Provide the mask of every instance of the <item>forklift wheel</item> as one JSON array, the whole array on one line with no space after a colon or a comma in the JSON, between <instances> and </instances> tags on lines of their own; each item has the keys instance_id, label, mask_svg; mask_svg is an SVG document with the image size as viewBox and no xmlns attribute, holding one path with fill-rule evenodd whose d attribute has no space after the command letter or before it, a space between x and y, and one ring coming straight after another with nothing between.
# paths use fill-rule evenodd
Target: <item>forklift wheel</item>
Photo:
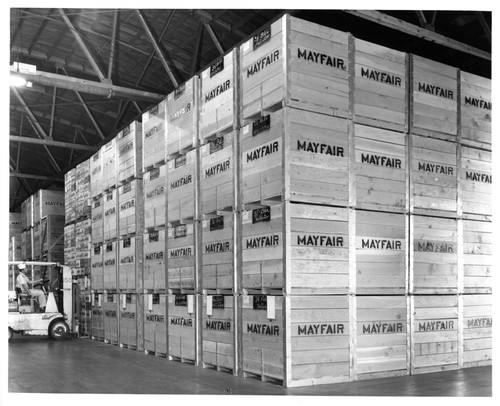
<instances>
[{"instance_id":1,"label":"forklift wheel","mask_svg":"<svg viewBox=\"0 0 500 406\"><path fill-rule=\"evenodd\" d=\"M64 339L68 337L69 337L69 327L67 323L65 321L61 320L56 320L50 325L49 330L49 334L51 338L58 340Z\"/></svg>"},{"instance_id":2,"label":"forklift wheel","mask_svg":"<svg viewBox=\"0 0 500 406\"><path fill-rule=\"evenodd\" d=\"M9 326L8 331L8 341L10 342L12 338L14 333L12 329Z\"/></svg>"}]
</instances>

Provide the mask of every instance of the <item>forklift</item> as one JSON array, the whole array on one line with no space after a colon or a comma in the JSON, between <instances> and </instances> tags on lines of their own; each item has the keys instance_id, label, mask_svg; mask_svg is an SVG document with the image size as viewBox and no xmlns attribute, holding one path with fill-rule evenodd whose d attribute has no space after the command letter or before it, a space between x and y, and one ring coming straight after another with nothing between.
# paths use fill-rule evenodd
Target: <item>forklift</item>
<instances>
[{"instance_id":1,"label":"forklift","mask_svg":"<svg viewBox=\"0 0 500 406\"><path fill-rule=\"evenodd\" d=\"M70 337L74 328L73 299L73 288L71 268L56 262L40 262L8 261L9 267L12 274L9 278L9 301L8 322L9 342L15 333L23 335L47 335L54 339L59 340ZM40 267L42 280L39 284L47 299L45 311L41 312L35 297L16 289L16 273L18 264L24 264L31 267L31 280L33 280L34 272L33 267ZM47 279L47 272L54 280Z\"/></svg>"}]
</instances>

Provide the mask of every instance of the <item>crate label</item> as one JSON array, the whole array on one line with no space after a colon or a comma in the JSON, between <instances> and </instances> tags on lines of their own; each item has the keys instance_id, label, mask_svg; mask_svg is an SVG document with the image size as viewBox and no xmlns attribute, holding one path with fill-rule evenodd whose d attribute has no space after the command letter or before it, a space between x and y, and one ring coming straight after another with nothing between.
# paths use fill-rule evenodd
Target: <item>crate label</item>
<instances>
[{"instance_id":1,"label":"crate label","mask_svg":"<svg viewBox=\"0 0 500 406\"><path fill-rule=\"evenodd\" d=\"M432 331L451 330L455 330L457 326L456 325L456 320L442 319L444 320L420 320L415 323L418 323L417 327L417 331Z\"/></svg>"},{"instance_id":2,"label":"crate label","mask_svg":"<svg viewBox=\"0 0 500 406\"><path fill-rule=\"evenodd\" d=\"M94 255L98 255L101 254L101 246L95 246L94 249Z\"/></svg>"},{"instance_id":3,"label":"crate label","mask_svg":"<svg viewBox=\"0 0 500 406\"><path fill-rule=\"evenodd\" d=\"M222 331L226 331L230 332L232 326L230 321L224 320L220 320L210 319L205 321L205 329L208 330Z\"/></svg>"},{"instance_id":4,"label":"crate label","mask_svg":"<svg viewBox=\"0 0 500 406\"><path fill-rule=\"evenodd\" d=\"M129 142L120 148L119 153L119 155L120 157L129 152L133 150L134 148L134 143L135 142L131 141Z\"/></svg>"},{"instance_id":5,"label":"crate label","mask_svg":"<svg viewBox=\"0 0 500 406\"><path fill-rule=\"evenodd\" d=\"M174 113L169 116L170 122L172 122L191 112L191 108L192 108L191 102L188 102L187 104L183 106L178 110Z\"/></svg>"},{"instance_id":6,"label":"crate label","mask_svg":"<svg viewBox=\"0 0 500 406\"><path fill-rule=\"evenodd\" d=\"M357 152L356 162L359 162L374 165L393 168L396 169L404 169L403 163L400 158L389 157L385 156L361 152L361 153Z\"/></svg>"},{"instance_id":7,"label":"crate label","mask_svg":"<svg viewBox=\"0 0 500 406\"><path fill-rule=\"evenodd\" d=\"M222 230L224 227L224 216L220 216L210 219L210 228L209 226L210 231Z\"/></svg>"},{"instance_id":8,"label":"crate label","mask_svg":"<svg viewBox=\"0 0 500 406\"><path fill-rule=\"evenodd\" d=\"M301 59L309 61L344 71L348 70L347 69L347 61L341 58L337 57L306 49L297 48L297 57L300 61Z\"/></svg>"},{"instance_id":9,"label":"crate label","mask_svg":"<svg viewBox=\"0 0 500 406\"><path fill-rule=\"evenodd\" d=\"M280 60L280 50L278 49L263 57L256 62L254 64L247 68L247 78L248 78L258 73L262 70L273 64L277 61Z\"/></svg>"},{"instance_id":10,"label":"crate label","mask_svg":"<svg viewBox=\"0 0 500 406\"><path fill-rule=\"evenodd\" d=\"M492 182L492 175L490 174L478 172L466 171L466 174L465 179L468 181L486 183L491 184Z\"/></svg>"},{"instance_id":11,"label":"crate label","mask_svg":"<svg viewBox=\"0 0 500 406\"><path fill-rule=\"evenodd\" d=\"M159 241L159 232L157 231L152 231L148 233L149 241L150 242L155 242Z\"/></svg>"},{"instance_id":12,"label":"crate label","mask_svg":"<svg viewBox=\"0 0 500 406\"><path fill-rule=\"evenodd\" d=\"M116 207L113 207L109 209L104 213L106 215L104 216L109 216L115 213L116 211Z\"/></svg>"},{"instance_id":13,"label":"crate label","mask_svg":"<svg viewBox=\"0 0 500 406\"><path fill-rule=\"evenodd\" d=\"M121 211L133 208L135 207L135 200L133 197L132 199L120 205L120 211Z\"/></svg>"},{"instance_id":14,"label":"crate label","mask_svg":"<svg viewBox=\"0 0 500 406\"><path fill-rule=\"evenodd\" d=\"M220 253L229 252L231 251L231 243L228 241L223 241L221 242L213 242L205 244L204 247L203 253L206 254Z\"/></svg>"},{"instance_id":15,"label":"crate label","mask_svg":"<svg viewBox=\"0 0 500 406\"><path fill-rule=\"evenodd\" d=\"M216 75L217 73L221 72L224 68L224 58L222 57L213 64L210 67L210 77L212 77Z\"/></svg>"},{"instance_id":16,"label":"crate label","mask_svg":"<svg viewBox=\"0 0 500 406\"><path fill-rule=\"evenodd\" d=\"M271 117L270 115L266 115L259 119L254 121L252 124L252 136L254 136L260 133L270 129L271 125Z\"/></svg>"},{"instance_id":17,"label":"crate label","mask_svg":"<svg viewBox=\"0 0 500 406\"><path fill-rule=\"evenodd\" d=\"M213 314L213 308L212 303L213 305L212 296L208 296L203 298L203 301L206 306L206 313L209 317L210 316Z\"/></svg>"},{"instance_id":18,"label":"crate label","mask_svg":"<svg viewBox=\"0 0 500 406\"><path fill-rule=\"evenodd\" d=\"M321 143L311 141L307 140L301 141L303 140L297 140L297 151L303 151L318 154L322 154L332 156L340 157L344 157L344 147Z\"/></svg>"},{"instance_id":19,"label":"crate label","mask_svg":"<svg viewBox=\"0 0 500 406\"><path fill-rule=\"evenodd\" d=\"M225 92L229 89L231 88L231 80L229 79L218 85L214 88L205 93L204 102L205 103L206 103L217 97Z\"/></svg>"},{"instance_id":20,"label":"crate label","mask_svg":"<svg viewBox=\"0 0 500 406\"><path fill-rule=\"evenodd\" d=\"M359 66L359 71L358 75L362 78L366 78L378 82L391 85L398 87L402 87L403 79L401 76L395 74L369 68L364 68L363 66Z\"/></svg>"},{"instance_id":21,"label":"crate label","mask_svg":"<svg viewBox=\"0 0 500 406\"><path fill-rule=\"evenodd\" d=\"M447 99L454 100L455 96L454 90L450 89L443 88L439 86L433 85L423 82L418 81L416 88L417 91L420 92Z\"/></svg>"},{"instance_id":22,"label":"crate label","mask_svg":"<svg viewBox=\"0 0 500 406\"><path fill-rule=\"evenodd\" d=\"M267 301L267 318L271 320L275 319L276 317L276 297L274 296L268 296Z\"/></svg>"},{"instance_id":23,"label":"crate label","mask_svg":"<svg viewBox=\"0 0 500 406\"><path fill-rule=\"evenodd\" d=\"M227 171L230 169L230 162L231 162L230 158L228 158L222 162L217 163L207 168L205 168L203 175L203 179L211 177Z\"/></svg>"},{"instance_id":24,"label":"crate label","mask_svg":"<svg viewBox=\"0 0 500 406\"><path fill-rule=\"evenodd\" d=\"M123 240L123 248L126 248L131 247L131 238L129 237L124 239Z\"/></svg>"},{"instance_id":25,"label":"crate label","mask_svg":"<svg viewBox=\"0 0 500 406\"><path fill-rule=\"evenodd\" d=\"M179 294L175 295L175 306L183 306L183 307L187 306L187 295L185 294Z\"/></svg>"},{"instance_id":26,"label":"crate label","mask_svg":"<svg viewBox=\"0 0 500 406\"><path fill-rule=\"evenodd\" d=\"M176 248L170 249L168 251L168 258L178 258L192 256L194 255L194 246L187 246L185 247Z\"/></svg>"},{"instance_id":27,"label":"crate label","mask_svg":"<svg viewBox=\"0 0 500 406\"><path fill-rule=\"evenodd\" d=\"M102 220L103 216L103 213L102 212L97 214L92 217L92 221L95 223Z\"/></svg>"},{"instance_id":28,"label":"crate label","mask_svg":"<svg viewBox=\"0 0 500 406\"><path fill-rule=\"evenodd\" d=\"M253 309L256 310L266 310L267 308L267 296L265 295L254 295L253 298Z\"/></svg>"},{"instance_id":29,"label":"crate label","mask_svg":"<svg viewBox=\"0 0 500 406\"><path fill-rule=\"evenodd\" d=\"M146 321L150 322L159 323L165 323L165 316L160 314L146 314Z\"/></svg>"},{"instance_id":30,"label":"crate label","mask_svg":"<svg viewBox=\"0 0 500 406\"><path fill-rule=\"evenodd\" d=\"M279 336L279 326L275 325L264 324L254 323L247 323L246 333L273 336Z\"/></svg>"},{"instance_id":31,"label":"crate label","mask_svg":"<svg viewBox=\"0 0 500 406\"><path fill-rule=\"evenodd\" d=\"M146 200L150 200L151 199L162 195L163 193L164 195L164 186L160 186L151 191L147 192L145 196Z\"/></svg>"},{"instance_id":32,"label":"crate label","mask_svg":"<svg viewBox=\"0 0 500 406\"><path fill-rule=\"evenodd\" d=\"M193 327L193 321L191 318L175 317L171 317L170 320L170 324L172 325L186 327Z\"/></svg>"},{"instance_id":33,"label":"crate label","mask_svg":"<svg viewBox=\"0 0 500 406\"><path fill-rule=\"evenodd\" d=\"M335 247L344 247L344 237L339 236L325 235L301 234L297 234L297 246L312 246Z\"/></svg>"},{"instance_id":34,"label":"crate label","mask_svg":"<svg viewBox=\"0 0 500 406\"><path fill-rule=\"evenodd\" d=\"M93 208L97 208L101 206L101 202L100 200L96 200L95 199Z\"/></svg>"},{"instance_id":35,"label":"crate label","mask_svg":"<svg viewBox=\"0 0 500 406\"><path fill-rule=\"evenodd\" d=\"M187 310L190 314L194 312L194 296L192 295L188 295L187 298Z\"/></svg>"},{"instance_id":36,"label":"crate label","mask_svg":"<svg viewBox=\"0 0 500 406\"><path fill-rule=\"evenodd\" d=\"M148 130L144 132L144 138L147 139L149 138L156 133L162 130L163 128L163 124L161 123L159 124L154 126Z\"/></svg>"},{"instance_id":37,"label":"crate label","mask_svg":"<svg viewBox=\"0 0 500 406\"><path fill-rule=\"evenodd\" d=\"M149 115L157 115L159 112L159 104L156 105L149 109L150 110L146 113L149 113Z\"/></svg>"},{"instance_id":38,"label":"crate label","mask_svg":"<svg viewBox=\"0 0 500 406\"><path fill-rule=\"evenodd\" d=\"M264 28L261 32L254 36L252 41L253 43L253 50L255 50L271 39L271 26L267 26L269 27Z\"/></svg>"},{"instance_id":39,"label":"crate label","mask_svg":"<svg viewBox=\"0 0 500 406\"><path fill-rule=\"evenodd\" d=\"M246 163L251 162L275 153L279 152L279 141L272 141L270 142L246 152Z\"/></svg>"},{"instance_id":40,"label":"crate label","mask_svg":"<svg viewBox=\"0 0 500 406\"><path fill-rule=\"evenodd\" d=\"M488 110L492 110L492 105L491 101L487 101L480 98L476 98L471 96L465 96L463 102L464 106L471 106L476 108Z\"/></svg>"},{"instance_id":41,"label":"crate label","mask_svg":"<svg viewBox=\"0 0 500 406\"><path fill-rule=\"evenodd\" d=\"M414 246L414 250L417 252L426 252L447 253L457 253L457 248L455 243L446 242L440 241L433 241L421 240L419 241L415 241Z\"/></svg>"},{"instance_id":42,"label":"crate label","mask_svg":"<svg viewBox=\"0 0 500 406\"><path fill-rule=\"evenodd\" d=\"M123 137L127 136L131 131L132 127L133 124L131 124L129 125L123 129Z\"/></svg>"},{"instance_id":43,"label":"crate label","mask_svg":"<svg viewBox=\"0 0 500 406\"><path fill-rule=\"evenodd\" d=\"M124 184L122 190L122 194L125 194L131 191L132 189L132 182L129 182Z\"/></svg>"},{"instance_id":44,"label":"crate label","mask_svg":"<svg viewBox=\"0 0 500 406\"><path fill-rule=\"evenodd\" d=\"M271 211L269 206L266 206L261 208L253 210L252 213L252 222L253 224L261 222L269 222L271 219Z\"/></svg>"},{"instance_id":45,"label":"crate label","mask_svg":"<svg viewBox=\"0 0 500 406\"><path fill-rule=\"evenodd\" d=\"M388 239L365 237L356 237L357 249L366 249L389 250L403 250L405 247L404 240L398 239Z\"/></svg>"},{"instance_id":46,"label":"crate label","mask_svg":"<svg viewBox=\"0 0 500 406\"><path fill-rule=\"evenodd\" d=\"M296 334L297 336L306 335L342 335L348 333L346 326L342 323L333 323L315 324L311 324L308 323L304 324L298 324Z\"/></svg>"},{"instance_id":47,"label":"crate label","mask_svg":"<svg viewBox=\"0 0 500 406\"><path fill-rule=\"evenodd\" d=\"M392 322L379 322L363 323L362 328L362 334L386 334L401 333L405 333L406 329L404 328L405 324L398 321Z\"/></svg>"},{"instance_id":48,"label":"crate label","mask_svg":"<svg viewBox=\"0 0 500 406\"><path fill-rule=\"evenodd\" d=\"M428 172L433 173L444 175L454 176L454 167L450 166L445 166L438 164L433 164L423 161L419 161L418 164L418 171Z\"/></svg>"},{"instance_id":49,"label":"crate label","mask_svg":"<svg viewBox=\"0 0 500 406\"><path fill-rule=\"evenodd\" d=\"M164 259L164 252L162 251L158 251L160 252L153 252L145 254L145 261L160 261Z\"/></svg>"},{"instance_id":50,"label":"crate label","mask_svg":"<svg viewBox=\"0 0 500 406\"><path fill-rule=\"evenodd\" d=\"M103 268L103 262L101 261L97 261L99 262L93 262L92 264L92 268L98 270L96 269Z\"/></svg>"},{"instance_id":51,"label":"crate label","mask_svg":"<svg viewBox=\"0 0 500 406\"><path fill-rule=\"evenodd\" d=\"M174 238L186 237L187 233L187 229L186 225L182 225L177 227L174 229Z\"/></svg>"},{"instance_id":52,"label":"crate label","mask_svg":"<svg viewBox=\"0 0 500 406\"><path fill-rule=\"evenodd\" d=\"M249 124L243 127L243 133L244 135L248 134L250 129L250 125Z\"/></svg>"},{"instance_id":53,"label":"crate label","mask_svg":"<svg viewBox=\"0 0 500 406\"><path fill-rule=\"evenodd\" d=\"M135 262L135 258L134 255L130 255L130 256L121 257L120 259L120 263L123 264L129 263L133 263Z\"/></svg>"},{"instance_id":54,"label":"crate label","mask_svg":"<svg viewBox=\"0 0 500 406\"><path fill-rule=\"evenodd\" d=\"M212 154L223 149L224 147L224 136L219 136L221 137L218 137L214 140L210 142L210 154Z\"/></svg>"},{"instance_id":55,"label":"crate label","mask_svg":"<svg viewBox=\"0 0 500 406\"><path fill-rule=\"evenodd\" d=\"M108 243L107 245L106 243L106 252L112 252L113 250L113 245L112 243Z\"/></svg>"},{"instance_id":56,"label":"crate label","mask_svg":"<svg viewBox=\"0 0 500 406\"><path fill-rule=\"evenodd\" d=\"M160 304L160 295L159 293L155 293L153 294L152 295L152 304L155 305Z\"/></svg>"},{"instance_id":57,"label":"crate label","mask_svg":"<svg viewBox=\"0 0 500 406\"><path fill-rule=\"evenodd\" d=\"M128 293L125 295L126 299L126 303L130 304L131 302L132 304L132 294Z\"/></svg>"},{"instance_id":58,"label":"crate label","mask_svg":"<svg viewBox=\"0 0 500 406\"><path fill-rule=\"evenodd\" d=\"M174 90L174 100L176 100L184 94L186 86L186 84L184 83Z\"/></svg>"},{"instance_id":59,"label":"crate label","mask_svg":"<svg viewBox=\"0 0 500 406\"><path fill-rule=\"evenodd\" d=\"M210 297L212 297L212 307L218 309L224 309L225 307L224 296L222 295L215 295Z\"/></svg>"},{"instance_id":60,"label":"crate label","mask_svg":"<svg viewBox=\"0 0 500 406\"><path fill-rule=\"evenodd\" d=\"M108 294L107 297L107 302L110 303L114 302L114 295L112 294Z\"/></svg>"},{"instance_id":61,"label":"crate label","mask_svg":"<svg viewBox=\"0 0 500 406\"><path fill-rule=\"evenodd\" d=\"M170 183L170 189L173 190L193 183L193 178L191 174L187 174L189 175L182 176L181 178L175 180Z\"/></svg>"},{"instance_id":62,"label":"crate label","mask_svg":"<svg viewBox=\"0 0 500 406\"><path fill-rule=\"evenodd\" d=\"M183 155L175 159L175 167L176 169L187 164L187 155Z\"/></svg>"},{"instance_id":63,"label":"crate label","mask_svg":"<svg viewBox=\"0 0 500 406\"><path fill-rule=\"evenodd\" d=\"M465 318L464 321L464 327L467 328L479 328L492 327L492 318L490 317L482 317L480 318Z\"/></svg>"}]
</instances>

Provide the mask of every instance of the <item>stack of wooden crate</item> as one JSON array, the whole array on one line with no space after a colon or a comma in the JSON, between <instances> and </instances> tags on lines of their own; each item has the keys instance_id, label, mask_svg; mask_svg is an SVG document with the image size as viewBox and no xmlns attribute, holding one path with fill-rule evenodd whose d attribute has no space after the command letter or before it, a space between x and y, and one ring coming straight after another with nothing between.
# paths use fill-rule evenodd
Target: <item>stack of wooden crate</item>
<instances>
[{"instance_id":1,"label":"stack of wooden crate","mask_svg":"<svg viewBox=\"0 0 500 406\"><path fill-rule=\"evenodd\" d=\"M8 260L11 261L18 260L22 260L22 241L21 237L22 233L22 226L21 213L9 213L9 253Z\"/></svg>"}]
</instances>

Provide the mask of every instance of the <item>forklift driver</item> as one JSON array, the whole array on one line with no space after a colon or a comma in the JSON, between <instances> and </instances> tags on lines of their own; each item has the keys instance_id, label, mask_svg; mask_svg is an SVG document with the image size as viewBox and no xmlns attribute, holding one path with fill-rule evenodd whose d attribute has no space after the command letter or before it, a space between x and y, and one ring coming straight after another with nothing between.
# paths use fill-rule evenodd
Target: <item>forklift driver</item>
<instances>
[{"instance_id":1,"label":"forklift driver","mask_svg":"<svg viewBox=\"0 0 500 406\"><path fill-rule=\"evenodd\" d=\"M25 275L26 269L26 264L19 264L18 267L19 273L16 279L16 287L21 289L22 292L30 294L32 296L37 298L41 312L45 311L46 302L46 298L44 292L39 289L30 289L29 286L39 283L43 281L43 279L32 281Z\"/></svg>"}]
</instances>

